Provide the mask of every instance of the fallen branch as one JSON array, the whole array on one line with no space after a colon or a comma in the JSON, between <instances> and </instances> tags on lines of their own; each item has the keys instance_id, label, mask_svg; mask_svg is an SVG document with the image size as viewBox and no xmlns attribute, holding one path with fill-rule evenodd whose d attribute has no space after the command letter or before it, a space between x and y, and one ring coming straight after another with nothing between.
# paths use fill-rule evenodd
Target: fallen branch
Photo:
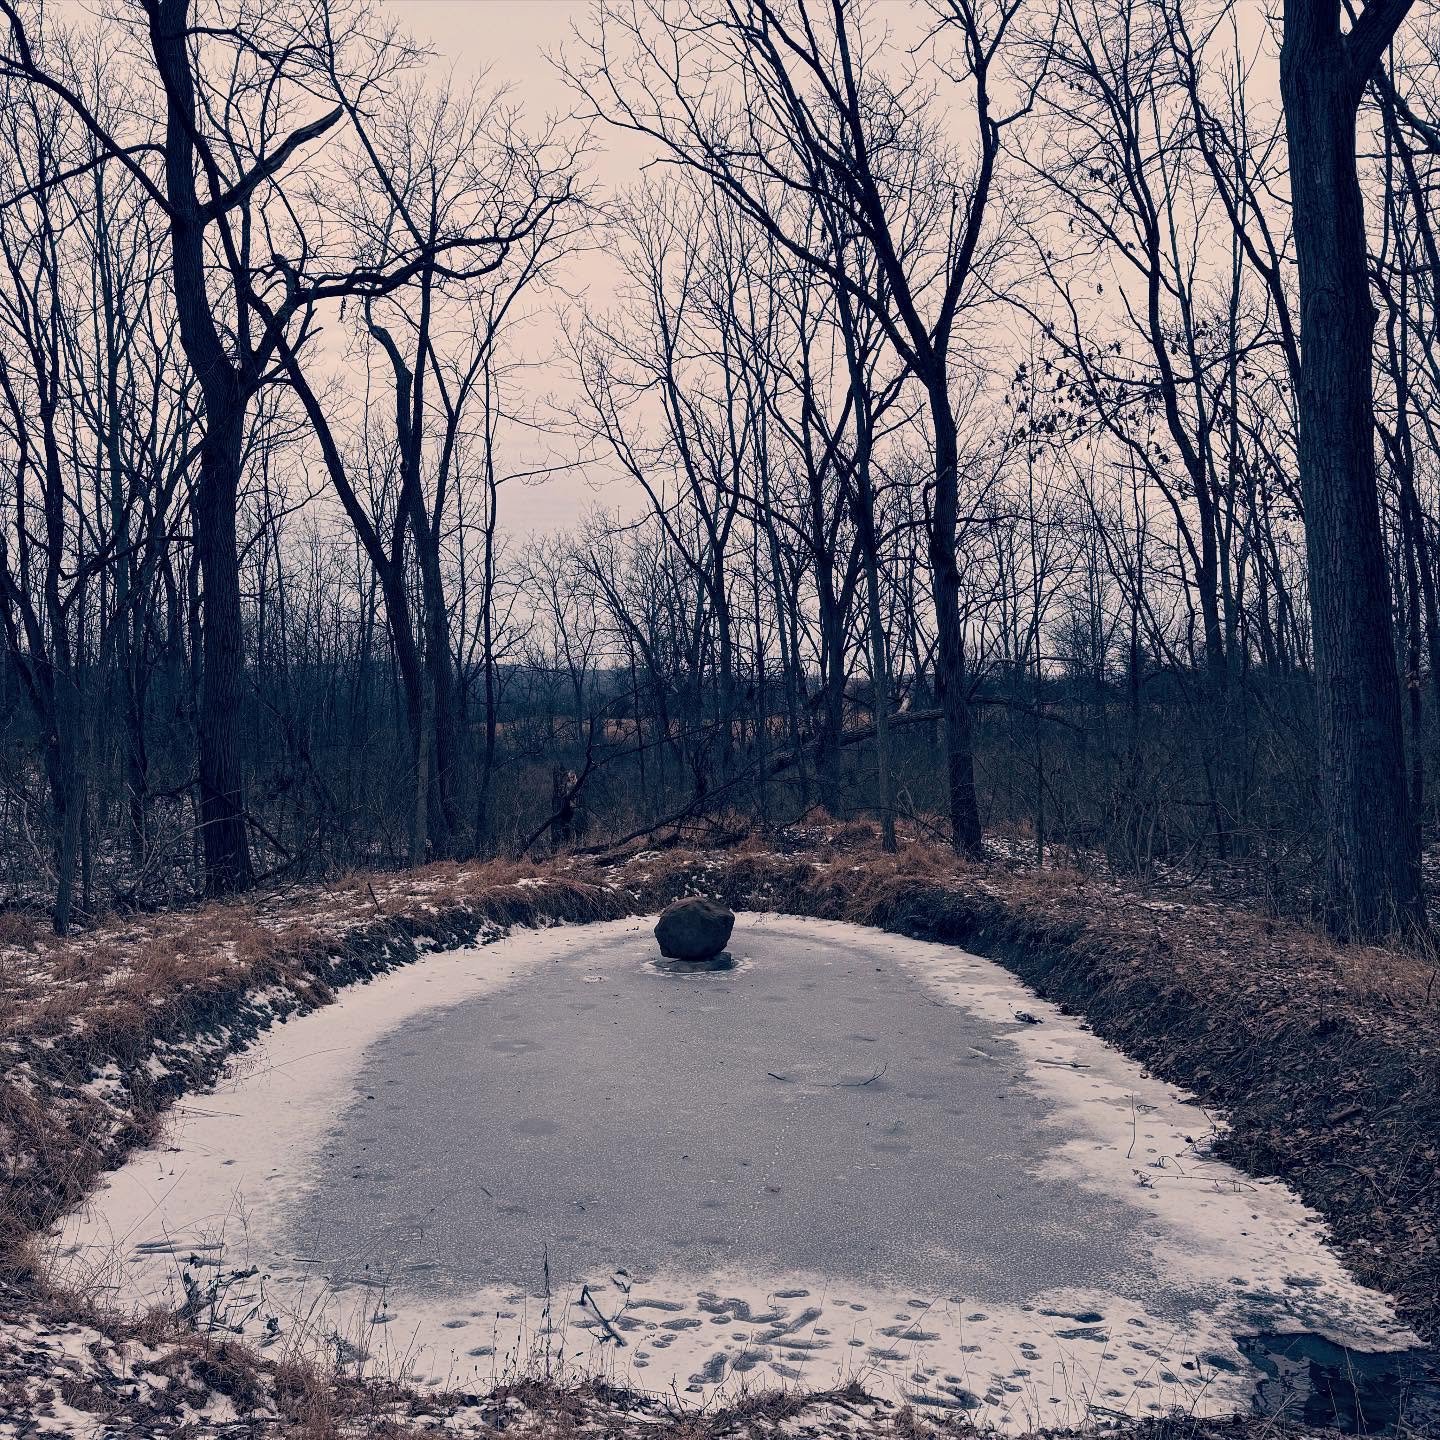
<instances>
[{"instance_id":1,"label":"fallen branch","mask_svg":"<svg viewBox=\"0 0 1440 1440\"><path fill-rule=\"evenodd\" d=\"M583 1307L587 1307L597 1320L605 1332L606 1336L620 1348L625 1348L626 1342L606 1316L602 1313L587 1284L582 1287L580 1303Z\"/></svg>"}]
</instances>

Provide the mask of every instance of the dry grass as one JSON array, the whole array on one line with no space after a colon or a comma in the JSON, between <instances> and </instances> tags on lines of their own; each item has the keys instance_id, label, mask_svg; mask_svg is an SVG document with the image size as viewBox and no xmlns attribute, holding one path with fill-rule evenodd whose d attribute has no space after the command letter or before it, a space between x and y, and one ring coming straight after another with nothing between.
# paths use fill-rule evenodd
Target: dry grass
<instances>
[{"instance_id":1,"label":"dry grass","mask_svg":"<svg viewBox=\"0 0 1440 1440\"><path fill-rule=\"evenodd\" d=\"M16 908L0 909L0 951L11 949L29 950L35 947L47 930L43 917L32 911Z\"/></svg>"}]
</instances>

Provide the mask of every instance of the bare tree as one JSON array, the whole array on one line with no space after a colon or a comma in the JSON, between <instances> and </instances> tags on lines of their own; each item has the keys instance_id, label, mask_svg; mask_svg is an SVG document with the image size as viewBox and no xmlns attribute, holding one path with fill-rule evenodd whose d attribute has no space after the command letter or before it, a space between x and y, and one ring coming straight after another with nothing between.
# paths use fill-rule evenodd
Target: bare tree
<instances>
[{"instance_id":1,"label":"bare tree","mask_svg":"<svg viewBox=\"0 0 1440 1440\"><path fill-rule=\"evenodd\" d=\"M1422 919L1417 834L1405 782L1404 742L1391 617L1391 598L1377 502L1372 354L1375 313L1369 282L1364 209L1356 162L1356 116L1363 93L1410 7L1410 0L1371 0L1345 32L1341 0L1286 0L1281 64L1300 288L1299 465L1304 499L1326 841L1326 889L1330 925L1340 934L1373 937Z\"/></svg>"},{"instance_id":2,"label":"bare tree","mask_svg":"<svg viewBox=\"0 0 1440 1440\"><path fill-rule=\"evenodd\" d=\"M950 79L968 91L975 150L968 162L942 137L931 86L915 76L894 83L870 53L864 9L835 0L782 6L766 0L731 0L715 15L652 1L599 7L599 36L569 73L601 118L651 138L668 158L705 174L780 246L849 291L873 312L928 400L934 460L928 518L930 568L938 632L936 683L945 718L948 803L954 845L977 853L981 842L955 548L960 488L958 430L952 391L957 324L984 293L984 280L998 257L990 216L1003 132L1029 105L1025 96L1008 112L995 97L1002 48L1020 3L983 6L957 0L944 15L958 37ZM875 257L876 288L863 288L803 228L807 207L794 201L818 189L832 194ZM729 77L734 89L707 92L702 75Z\"/></svg>"}]
</instances>

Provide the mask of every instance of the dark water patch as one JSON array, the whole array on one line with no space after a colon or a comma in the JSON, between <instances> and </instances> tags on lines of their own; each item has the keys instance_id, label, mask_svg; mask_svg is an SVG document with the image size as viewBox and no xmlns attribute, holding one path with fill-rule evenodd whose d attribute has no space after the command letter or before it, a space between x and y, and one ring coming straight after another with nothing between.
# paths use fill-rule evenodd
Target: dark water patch
<instances>
[{"instance_id":1,"label":"dark water patch","mask_svg":"<svg viewBox=\"0 0 1440 1440\"><path fill-rule=\"evenodd\" d=\"M716 1352L706 1362L702 1369L690 1377L690 1385L716 1385L724 1379L729 1363L729 1357L722 1352Z\"/></svg>"},{"instance_id":2,"label":"dark water patch","mask_svg":"<svg viewBox=\"0 0 1440 1440\"><path fill-rule=\"evenodd\" d=\"M918 1342L937 1341L940 1337L938 1332L928 1331L908 1326L897 1325L882 1328L879 1332L883 1336Z\"/></svg>"},{"instance_id":3,"label":"dark water patch","mask_svg":"<svg viewBox=\"0 0 1440 1440\"><path fill-rule=\"evenodd\" d=\"M672 975L684 975L735 970L737 962L729 951L724 951L708 960L692 961L672 959L667 957L658 959L652 962L656 973Z\"/></svg>"},{"instance_id":4,"label":"dark water patch","mask_svg":"<svg viewBox=\"0 0 1440 1440\"><path fill-rule=\"evenodd\" d=\"M1257 1413L1277 1416L1354 1435L1380 1436L1397 1434L1440 1435L1440 1353L1426 1349L1374 1352L1351 1349L1313 1333L1293 1334L1266 1333L1236 1338L1240 1350L1262 1374L1252 1402Z\"/></svg>"},{"instance_id":5,"label":"dark water patch","mask_svg":"<svg viewBox=\"0 0 1440 1440\"><path fill-rule=\"evenodd\" d=\"M933 1409L960 1412L978 1409L982 1402L966 1392L960 1395L923 1391L905 1391L905 1398L911 1405Z\"/></svg>"},{"instance_id":6,"label":"dark water patch","mask_svg":"<svg viewBox=\"0 0 1440 1440\"><path fill-rule=\"evenodd\" d=\"M761 1349L746 1351L735 1357L732 1363L732 1369L737 1372L744 1373L754 1369L771 1360L771 1352Z\"/></svg>"}]
</instances>

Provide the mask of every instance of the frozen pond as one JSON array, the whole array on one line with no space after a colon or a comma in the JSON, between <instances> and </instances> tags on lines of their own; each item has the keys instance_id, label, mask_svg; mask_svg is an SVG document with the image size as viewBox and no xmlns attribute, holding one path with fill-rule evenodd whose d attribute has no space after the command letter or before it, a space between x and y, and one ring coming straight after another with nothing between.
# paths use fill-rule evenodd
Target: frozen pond
<instances>
[{"instance_id":1,"label":"frozen pond","mask_svg":"<svg viewBox=\"0 0 1440 1440\"><path fill-rule=\"evenodd\" d=\"M535 1366L599 1370L634 1385L695 1395L775 1383L822 1387L855 1377L871 1388L1015 1428L1078 1421L1095 1412L1248 1409L1258 1381L1254 1335L1305 1334L1370 1352L1414 1346L1384 1297L1354 1284L1324 1242L1323 1227L1282 1185L1255 1181L1208 1157L1210 1119L992 964L957 950L836 924L744 914L731 941L735 970L674 975L656 967L650 920L551 930L430 958L344 994L339 1003L277 1029L215 1094L186 1104L161 1150L137 1155L60 1238L60 1265L98 1273L129 1304L190 1302L279 1345L301 1336L357 1365L470 1389Z\"/></svg>"}]
</instances>

